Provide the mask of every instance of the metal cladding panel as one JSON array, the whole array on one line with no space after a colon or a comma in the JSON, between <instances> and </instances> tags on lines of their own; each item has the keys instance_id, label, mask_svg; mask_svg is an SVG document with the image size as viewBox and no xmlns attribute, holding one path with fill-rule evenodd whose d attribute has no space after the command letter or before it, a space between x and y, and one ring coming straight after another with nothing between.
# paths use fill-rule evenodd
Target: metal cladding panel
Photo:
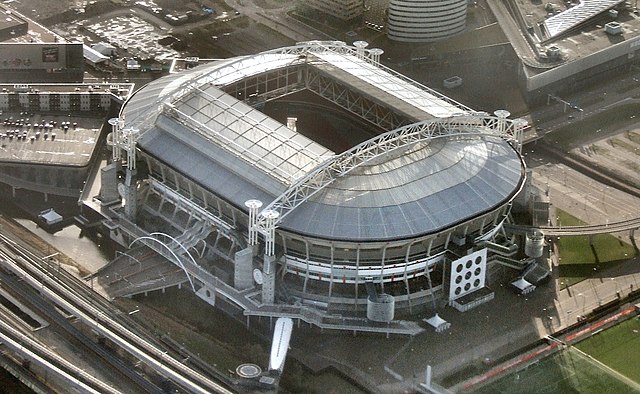
<instances>
[{"instance_id":1,"label":"metal cladding panel","mask_svg":"<svg viewBox=\"0 0 640 394\"><path fill-rule=\"evenodd\" d=\"M320 238L359 241L402 239L437 232L485 213L506 203L519 191L524 178L524 167L519 155L507 142L496 136L484 136L445 138L401 154L391 154L385 160L369 165L365 165L338 179L289 214L278 226L286 230ZM426 156L422 150L429 151Z\"/></svg>"}]
</instances>

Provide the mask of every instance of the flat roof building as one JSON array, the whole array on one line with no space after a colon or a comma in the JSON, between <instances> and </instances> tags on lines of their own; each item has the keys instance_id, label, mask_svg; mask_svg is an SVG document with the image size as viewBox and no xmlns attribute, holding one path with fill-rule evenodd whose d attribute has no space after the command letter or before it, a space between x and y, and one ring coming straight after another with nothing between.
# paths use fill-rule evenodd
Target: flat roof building
<instances>
[{"instance_id":1,"label":"flat roof building","mask_svg":"<svg viewBox=\"0 0 640 394\"><path fill-rule=\"evenodd\" d=\"M78 198L85 182L92 162L97 157L102 138L101 133L108 115L119 108L124 98L128 97L133 88L132 84L113 85L109 84L0 84L0 140L2 144L0 151L0 182L11 187L15 196L16 190L23 189L54 195Z\"/></svg>"},{"instance_id":2,"label":"flat roof building","mask_svg":"<svg viewBox=\"0 0 640 394\"><path fill-rule=\"evenodd\" d=\"M639 62L640 56L640 22L638 9L632 2L616 0L586 0L579 2L543 3L510 2L515 5L515 13L508 9L505 2L487 2L505 32L519 32L506 35L520 60L519 73L520 82L529 100L539 101L546 100L548 94L560 94L574 92L592 84L606 79Z\"/></svg>"},{"instance_id":3,"label":"flat roof building","mask_svg":"<svg viewBox=\"0 0 640 394\"><path fill-rule=\"evenodd\" d=\"M363 2L360 0L310 0L305 4L310 7L345 21L351 20L361 16L364 11Z\"/></svg>"},{"instance_id":4,"label":"flat roof building","mask_svg":"<svg viewBox=\"0 0 640 394\"><path fill-rule=\"evenodd\" d=\"M0 42L8 40L27 34L28 28L28 21L19 14L10 9L0 4Z\"/></svg>"},{"instance_id":5,"label":"flat roof building","mask_svg":"<svg viewBox=\"0 0 640 394\"><path fill-rule=\"evenodd\" d=\"M35 22L4 5L0 5L0 11L5 17L3 22L4 30L0 24L0 37L4 38L0 44L0 83L82 82L84 74L83 44L79 42L69 42Z\"/></svg>"}]
</instances>

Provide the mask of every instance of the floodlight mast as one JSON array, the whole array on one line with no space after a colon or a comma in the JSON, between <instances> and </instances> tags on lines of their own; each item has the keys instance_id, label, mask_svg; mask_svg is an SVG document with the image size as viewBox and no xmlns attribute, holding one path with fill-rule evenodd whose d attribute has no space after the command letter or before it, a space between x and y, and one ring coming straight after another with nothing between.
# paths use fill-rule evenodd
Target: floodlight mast
<instances>
[{"instance_id":1,"label":"floodlight mast","mask_svg":"<svg viewBox=\"0 0 640 394\"><path fill-rule=\"evenodd\" d=\"M120 162L122 156L120 143L120 130L123 122L118 118L110 118L108 121L112 128L112 143L113 141L112 150L112 162L116 163Z\"/></svg>"},{"instance_id":2,"label":"floodlight mast","mask_svg":"<svg viewBox=\"0 0 640 394\"><path fill-rule=\"evenodd\" d=\"M245 202L245 206L249 209L249 239L248 241L251 246L255 245L257 242L257 226L256 228L258 217L258 211L262 206L263 204L260 200L252 199Z\"/></svg>"},{"instance_id":3,"label":"floodlight mast","mask_svg":"<svg viewBox=\"0 0 640 394\"><path fill-rule=\"evenodd\" d=\"M280 215L277 211L268 209L260 213L259 217L263 220L264 225L264 229L261 229L265 237L265 256L274 256L275 252L275 231L277 222Z\"/></svg>"},{"instance_id":4,"label":"floodlight mast","mask_svg":"<svg viewBox=\"0 0 640 394\"><path fill-rule=\"evenodd\" d=\"M128 128L123 130L124 144L125 148L127 151L127 169L131 171L136 171L136 141L139 131L137 128Z\"/></svg>"}]
</instances>

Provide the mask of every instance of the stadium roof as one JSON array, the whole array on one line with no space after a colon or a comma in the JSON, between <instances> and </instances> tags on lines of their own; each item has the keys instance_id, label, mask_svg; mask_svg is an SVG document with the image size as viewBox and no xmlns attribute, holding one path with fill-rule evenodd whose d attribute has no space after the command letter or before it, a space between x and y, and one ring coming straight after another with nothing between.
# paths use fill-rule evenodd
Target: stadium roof
<instances>
[{"instance_id":1,"label":"stadium roof","mask_svg":"<svg viewBox=\"0 0 640 394\"><path fill-rule=\"evenodd\" d=\"M359 80L358 88L366 93L374 89L381 91L372 94L392 96L396 102L393 106L414 119L419 120L447 117L457 114L466 113L468 109L433 91L425 90L423 86L411 84L397 75L391 74L386 70L355 56L345 56L339 53L329 52L322 52L313 54L318 58Z\"/></svg>"},{"instance_id":2,"label":"stadium roof","mask_svg":"<svg viewBox=\"0 0 640 394\"><path fill-rule=\"evenodd\" d=\"M506 141L497 136L483 135L453 136L446 135L408 146L364 165L345 176L339 178L286 217L278 226L292 231L322 238L362 241L369 240L388 240L408 238L421 234L434 233L498 207L513 197L520 187L523 177L523 167L518 154Z\"/></svg>"},{"instance_id":3,"label":"stadium roof","mask_svg":"<svg viewBox=\"0 0 640 394\"><path fill-rule=\"evenodd\" d=\"M465 136L443 136L408 147L357 169L326 187L291 213L279 226L289 231L327 239L370 241L399 239L436 232L497 207L510 199L520 189L524 170L518 154L502 137L488 135L469 135ZM241 209L245 201L252 199L270 202L286 191L286 187L220 147L169 118L163 117L157 125L142 136L138 142L141 148Z\"/></svg>"},{"instance_id":4,"label":"stadium roof","mask_svg":"<svg viewBox=\"0 0 640 394\"><path fill-rule=\"evenodd\" d=\"M277 67L288 67L306 61L294 49L217 62L154 81L136 93L125 106L121 115L127 127L140 129L141 135L137 142L140 149L154 156L241 209L248 199L258 199L268 204L289 190L292 184L336 157L334 153L315 142L289 129L247 104L223 92L222 85ZM521 186L524 172L519 153L502 138L484 133L479 129L464 135L442 135L396 149L362 165L323 188L288 215L278 226L285 230L327 239L367 241L400 239L435 232L500 206L512 198ZM467 109L433 93L428 89L375 66L341 46L338 50L310 45L307 53L324 66L336 67L361 81L358 91L378 93L386 90L407 105L424 111L427 123L439 123L438 118L463 112ZM380 88L372 91L370 85Z\"/></svg>"}]
</instances>

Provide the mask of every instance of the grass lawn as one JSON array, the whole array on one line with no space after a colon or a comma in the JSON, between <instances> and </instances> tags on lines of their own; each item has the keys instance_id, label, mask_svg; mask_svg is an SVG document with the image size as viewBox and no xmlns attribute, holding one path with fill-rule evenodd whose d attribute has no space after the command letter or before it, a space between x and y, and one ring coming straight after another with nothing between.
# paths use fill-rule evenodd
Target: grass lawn
<instances>
[{"instance_id":1,"label":"grass lawn","mask_svg":"<svg viewBox=\"0 0 640 394\"><path fill-rule=\"evenodd\" d=\"M637 383L640 384L640 339L640 317L635 317L612 327L576 344L575 347Z\"/></svg>"},{"instance_id":2,"label":"grass lawn","mask_svg":"<svg viewBox=\"0 0 640 394\"><path fill-rule=\"evenodd\" d=\"M533 393L539 394L544 393L552 394L561 393L599 394L604 393L633 393L634 389L614 373L599 365L574 349L570 348L554 354L503 377L473 392L490 394Z\"/></svg>"},{"instance_id":3,"label":"grass lawn","mask_svg":"<svg viewBox=\"0 0 640 394\"><path fill-rule=\"evenodd\" d=\"M558 242L560 279L564 284L569 286L590 277L596 271L610 267L635 255L635 251L632 246L609 234L603 234L590 237L585 236L561 237ZM585 225L586 223L562 210L557 210L556 213L562 226L568 226Z\"/></svg>"}]
</instances>

